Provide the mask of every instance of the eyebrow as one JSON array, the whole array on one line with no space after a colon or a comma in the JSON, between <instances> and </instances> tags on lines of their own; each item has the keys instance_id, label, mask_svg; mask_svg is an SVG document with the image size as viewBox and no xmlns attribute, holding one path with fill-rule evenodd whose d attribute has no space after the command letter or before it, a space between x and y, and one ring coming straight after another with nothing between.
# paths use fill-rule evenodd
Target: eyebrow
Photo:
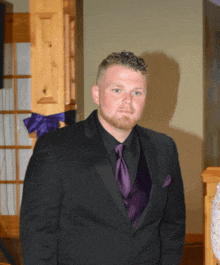
<instances>
[{"instance_id":1,"label":"eyebrow","mask_svg":"<svg viewBox=\"0 0 220 265\"><path fill-rule=\"evenodd\" d=\"M123 85L116 83L112 83L114 84L110 84L109 87L115 86L120 87L125 87Z\"/></svg>"},{"instance_id":2,"label":"eyebrow","mask_svg":"<svg viewBox=\"0 0 220 265\"><path fill-rule=\"evenodd\" d=\"M147 88L141 87L135 87L137 88L133 88L136 89L145 90Z\"/></svg>"},{"instance_id":3,"label":"eyebrow","mask_svg":"<svg viewBox=\"0 0 220 265\"><path fill-rule=\"evenodd\" d=\"M116 86L121 88L125 87L123 85L116 83L114 83L110 85L107 87L112 87ZM136 87L132 90L140 89L138 90L144 90L147 88L143 87Z\"/></svg>"}]
</instances>

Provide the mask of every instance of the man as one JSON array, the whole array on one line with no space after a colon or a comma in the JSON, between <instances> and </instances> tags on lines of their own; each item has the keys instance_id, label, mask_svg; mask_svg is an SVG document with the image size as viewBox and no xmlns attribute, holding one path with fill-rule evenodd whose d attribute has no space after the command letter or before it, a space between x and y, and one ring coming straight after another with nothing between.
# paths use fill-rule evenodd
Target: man
<instances>
[{"instance_id":1,"label":"man","mask_svg":"<svg viewBox=\"0 0 220 265\"><path fill-rule=\"evenodd\" d=\"M185 209L183 187L176 148L173 141L170 137L136 125L143 111L147 92L146 86L147 80L147 66L144 60L130 52L113 53L103 60L99 67L96 84L92 88L93 101L98 105L98 111L94 110L86 120L44 135L38 139L26 173L21 210L20 234L22 243L24 260L24 265L86 265L135 265L139 264L158 265L178 265L181 258L185 232Z\"/></svg>"}]
</instances>

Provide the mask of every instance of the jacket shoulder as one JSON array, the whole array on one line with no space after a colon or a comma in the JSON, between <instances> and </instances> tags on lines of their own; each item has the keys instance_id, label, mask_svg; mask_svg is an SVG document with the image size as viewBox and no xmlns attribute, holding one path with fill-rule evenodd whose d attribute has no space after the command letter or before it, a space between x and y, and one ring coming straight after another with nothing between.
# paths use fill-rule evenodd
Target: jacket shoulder
<instances>
[{"instance_id":1,"label":"jacket shoulder","mask_svg":"<svg viewBox=\"0 0 220 265\"><path fill-rule=\"evenodd\" d=\"M37 141L34 148L34 151L38 151L49 147L53 149L55 149L61 147L68 146L70 143L79 141L78 137L82 137L84 129L84 122L86 121L80 121L82 122L78 122L75 124L63 127L45 134L37 139Z\"/></svg>"},{"instance_id":2,"label":"jacket shoulder","mask_svg":"<svg viewBox=\"0 0 220 265\"><path fill-rule=\"evenodd\" d=\"M160 141L170 143L170 142L174 142L172 138L169 136L163 133L155 131L154 130L139 126L138 125L138 130L143 136L144 134L146 138L147 137L152 141Z\"/></svg>"}]
</instances>

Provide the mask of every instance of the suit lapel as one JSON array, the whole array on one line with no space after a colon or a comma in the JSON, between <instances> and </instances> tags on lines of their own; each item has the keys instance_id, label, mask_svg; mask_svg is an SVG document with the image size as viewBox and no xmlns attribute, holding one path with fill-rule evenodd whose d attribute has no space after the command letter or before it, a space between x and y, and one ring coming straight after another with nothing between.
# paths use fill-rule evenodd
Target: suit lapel
<instances>
[{"instance_id":1,"label":"suit lapel","mask_svg":"<svg viewBox=\"0 0 220 265\"><path fill-rule=\"evenodd\" d=\"M95 117L96 113L94 111L85 122L86 122L85 130L85 134L88 138L88 148L92 148L93 150L95 147L96 152L94 152L96 163L96 164L95 168L100 178L102 178L104 184L107 190L110 194L116 205L122 214L126 219L128 223L130 223L124 203L123 199L113 173L109 159L107 151L102 140L102 138L100 134L97 129ZM92 143L97 143L94 145L90 143Z\"/></svg>"},{"instance_id":2,"label":"suit lapel","mask_svg":"<svg viewBox=\"0 0 220 265\"><path fill-rule=\"evenodd\" d=\"M154 207L155 201L155 200L159 200L158 192L158 188L162 187L168 172L166 172L167 165L166 154L161 152L164 152L164 148L160 148L160 150L157 150L155 145L151 140L149 136L145 133L141 127L137 126L137 131L138 133L141 146L144 151L145 158L146 160L150 175L152 183L149 200L147 205L135 228L136 231L146 219L146 217L149 211Z\"/></svg>"},{"instance_id":3,"label":"suit lapel","mask_svg":"<svg viewBox=\"0 0 220 265\"><path fill-rule=\"evenodd\" d=\"M96 167L98 173L102 179L108 191L115 202L120 211L126 219L128 222L129 220L128 215L125 207L124 204L123 198L121 197L121 193L118 187L117 183L115 179L111 168L110 163L107 157L103 160L103 162L102 163L98 163Z\"/></svg>"},{"instance_id":4,"label":"suit lapel","mask_svg":"<svg viewBox=\"0 0 220 265\"><path fill-rule=\"evenodd\" d=\"M140 142L141 147L144 152L144 154L152 183L150 194L147 206L146 207L137 224L134 229L137 230L143 223L149 210L152 206L155 199L157 189L159 169L160 165L158 161L158 156L157 151L155 146L151 141L150 137L145 134L139 126L137 126L137 130Z\"/></svg>"}]
</instances>

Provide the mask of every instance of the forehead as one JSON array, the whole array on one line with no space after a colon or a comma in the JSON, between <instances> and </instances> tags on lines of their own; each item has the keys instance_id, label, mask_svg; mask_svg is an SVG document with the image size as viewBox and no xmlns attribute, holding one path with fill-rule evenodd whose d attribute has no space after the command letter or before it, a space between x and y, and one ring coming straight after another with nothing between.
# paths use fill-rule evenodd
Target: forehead
<instances>
[{"instance_id":1,"label":"forehead","mask_svg":"<svg viewBox=\"0 0 220 265\"><path fill-rule=\"evenodd\" d=\"M144 75L139 71L137 71L132 68L120 65L112 65L104 72L102 77L102 81L107 82L112 81L110 82L119 81L125 81L129 82L129 81L141 83L146 83L146 75Z\"/></svg>"}]
</instances>

